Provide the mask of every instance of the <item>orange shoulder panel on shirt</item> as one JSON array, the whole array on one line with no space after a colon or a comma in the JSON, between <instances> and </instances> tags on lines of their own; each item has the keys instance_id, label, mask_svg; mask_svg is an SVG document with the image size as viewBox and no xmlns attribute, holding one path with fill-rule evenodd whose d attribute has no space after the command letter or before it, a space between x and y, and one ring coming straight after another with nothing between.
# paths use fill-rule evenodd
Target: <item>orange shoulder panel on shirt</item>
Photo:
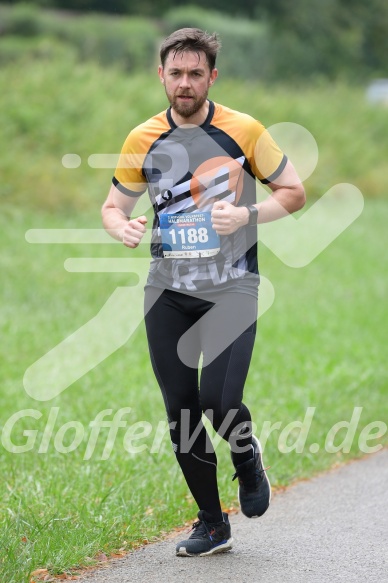
<instances>
[{"instance_id":1,"label":"orange shoulder panel on shirt","mask_svg":"<svg viewBox=\"0 0 388 583\"><path fill-rule=\"evenodd\" d=\"M274 175L281 165L284 158L284 154L263 125L258 121L249 115L228 108L219 104L215 104L215 111L211 124L225 132L238 144L246 157L255 176L263 181Z\"/></svg>"},{"instance_id":2,"label":"orange shoulder panel on shirt","mask_svg":"<svg viewBox=\"0 0 388 583\"><path fill-rule=\"evenodd\" d=\"M114 177L120 184L126 190L140 194L146 190L147 186L146 180L142 171L144 160L154 142L165 132L171 130L164 111L134 128L129 134L125 141L120 154Z\"/></svg>"}]
</instances>

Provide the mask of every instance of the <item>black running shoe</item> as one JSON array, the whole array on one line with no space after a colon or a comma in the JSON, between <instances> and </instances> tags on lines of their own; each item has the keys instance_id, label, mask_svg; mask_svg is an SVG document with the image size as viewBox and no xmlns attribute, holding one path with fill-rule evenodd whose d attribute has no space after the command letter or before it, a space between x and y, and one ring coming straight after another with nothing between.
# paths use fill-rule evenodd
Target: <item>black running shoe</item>
<instances>
[{"instance_id":1,"label":"black running shoe","mask_svg":"<svg viewBox=\"0 0 388 583\"><path fill-rule=\"evenodd\" d=\"M268 508L271 497L271 486L262 462L262 456L261 445L258 439L253 434L252 440L254 451L253 458L243 463L236 466L236 472L233 477L233 480L238 478L239 483L238 496L242 513L249 518L259 517L263 515Z\"/></svg>"},{"instance_id":2,"label":"black running shoe","mask_svg":"<svg viewBox=\"0 0 388 583\"><path fill-rule=\"evenodd\" d=\"M228 515L223 512L223 522L212 523L204 520L203 511L198 511L198 520L194 523L192 527L193 532L187 540L182 541L177 544L176 551L176 556L205 556L228 551L232 548L233 539L231 537L231 530Z\"/></svg>"}]
</instances>

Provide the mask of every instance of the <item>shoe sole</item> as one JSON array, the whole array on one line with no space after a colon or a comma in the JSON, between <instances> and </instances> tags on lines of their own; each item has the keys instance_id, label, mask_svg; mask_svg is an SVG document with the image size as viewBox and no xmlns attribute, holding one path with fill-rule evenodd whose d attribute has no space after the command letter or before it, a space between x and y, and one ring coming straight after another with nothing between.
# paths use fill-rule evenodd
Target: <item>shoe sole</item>
<instances>
[{"instance_id":1,"label":"shoe sole","mask_svg":"<svg viewBox=\"0 0 388 583\"><path fill-rule=\"evenodd\" d=\"M202 553L188 553L185 547L180 547L178 551L176 552L176 556L186 557L209 556L220 553L227 552L231 550L233 545L233 538L230 538L229 540L222 544L214 548L209 551Z\"/></svg>"},{"instance_id":2,"label":"shoe sole","mask_svg":"<svg viewBox=\"0 0 388 583\"><path fill-rule=\"evenodd\" d=\"M241 508L240 495L240 488L238 488L238 499L241 511L244 515L245 516L249 518L258 518L264 514L268 508L271 501L271 497L272 493L271 489L271 485L265 470L264 471L264 477L267 482L269 489L269 498L268 505L266 509L262 514L249 516L250 515L245 514ZM260 462L263 468L262 452L262 449L261 444L257 437L254 435L252 435L252 440L254 440L257 446L260 456Z\"/></svg>"}]
</instances>

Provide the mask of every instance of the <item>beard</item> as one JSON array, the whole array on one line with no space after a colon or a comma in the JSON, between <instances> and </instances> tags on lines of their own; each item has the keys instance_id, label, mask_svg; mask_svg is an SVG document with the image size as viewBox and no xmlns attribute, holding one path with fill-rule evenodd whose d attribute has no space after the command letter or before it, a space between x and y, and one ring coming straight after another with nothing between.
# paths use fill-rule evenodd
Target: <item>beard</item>
<instances>
[{"instance_id":1,"label":"beard","mask_svg":"<svg viewBox=\"0 0 388 583\"><path fill-rule=\"evenodd\" d=\"M170 103L171 107L183 118L187 119L191 117L197 113L202 107L206 101L208 95L208 91L207 91L199 96L189 94L181 93L183 92L173 95L169 94L166 89L166 94ZM179 99L179 96L184 96L186 95L192 98L186 102Z\"/></svg>"}]
</instances>

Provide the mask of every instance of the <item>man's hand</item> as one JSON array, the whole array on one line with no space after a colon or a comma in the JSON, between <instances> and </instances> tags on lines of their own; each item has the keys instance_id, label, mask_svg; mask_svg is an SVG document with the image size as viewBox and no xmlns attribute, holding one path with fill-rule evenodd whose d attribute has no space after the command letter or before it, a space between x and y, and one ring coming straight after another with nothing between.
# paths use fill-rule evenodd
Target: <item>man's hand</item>
<instances>
[{"instance_id":1,"label":"man's hand","mask_svg":"<svg viewBox=\"0 0 388 583\"><path fill-rule=\"evenodd\" d=\"M122 233L122 241L124 245L130 248L137 248L141 240L146 232L146 228L147 218L144 216L137 217L139 218L129 220L125 226Z\"/></svg>"},{"instance_id":2,"label":"man's hand","mask_svg":"<svg viewBox=\"0 0 388 583\"><path fill-rule=\"evenodd\" d=\"M214 203L211 215L213 228L214 228L218 235L229 235L233 233L241 227L248 224L249 212L246 207L237 207L226 201L221 200Z\"/></svg>"}]
</instances>

